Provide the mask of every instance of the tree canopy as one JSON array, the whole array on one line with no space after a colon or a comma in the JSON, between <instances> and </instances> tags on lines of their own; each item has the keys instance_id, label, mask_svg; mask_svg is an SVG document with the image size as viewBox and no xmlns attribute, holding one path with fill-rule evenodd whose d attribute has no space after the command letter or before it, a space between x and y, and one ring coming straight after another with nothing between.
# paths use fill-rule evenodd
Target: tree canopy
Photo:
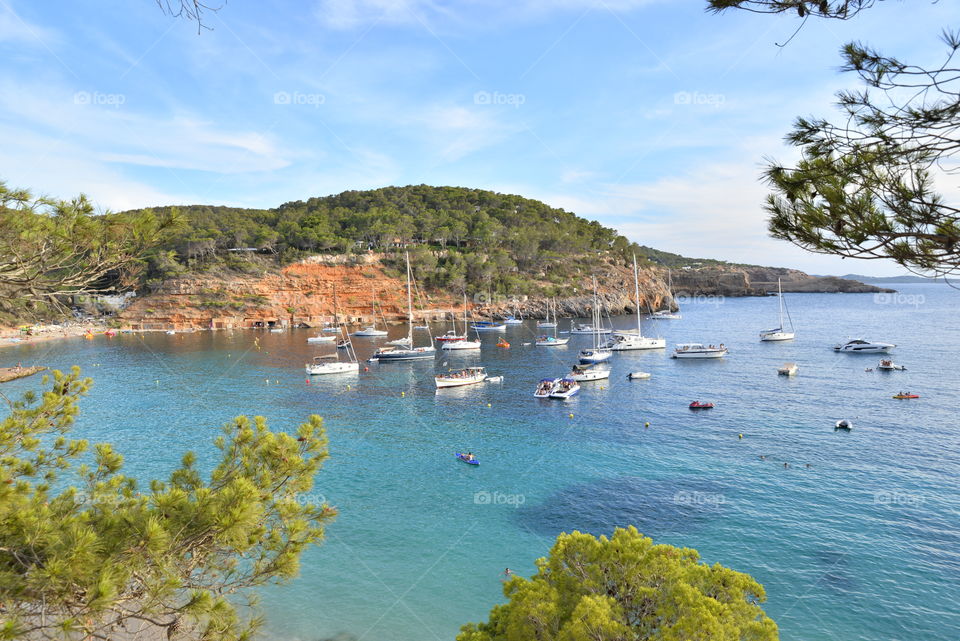
<instances>
[{"instance_id":1,"label":"tree canopy","mask_svg":"<svg viewBox=\"0 0 960 641\"><path fill-rule=\"evenodd\" d=\"M855 73L866 88L841 92L837 97L842 116L835 122L825 118L798 118L785 140L800 150L801 160L792 168L772 161L764 174L774 191L766 201L770 234L813 252L867 259L891 259L910 270L925 274L942 275L960 272L960 210L955 199L943 198L935 181L957 171L957 158L960 151L960 68L953 60L960 46L960 35L946 29L940 37L945 47L944 59L931 65L912 64L884 54L866 44L851 41L842 48L842 71ZM874 6L874 0L709 0L708 9L718 11L734 8L767 13L797 12L800 17L849 19Z\"/></svg>"},{"instance_id":2,"label":"tree canopy","mask_svg":"<svg viewBox=\"0 0 960 641\"><path fill-rule=\"evenodd\" d=\"M616 529L610 539L577 532L560 534L547 558L537 560L538 573L530 579L513 576L503 587L508 603L492 608L488 622L464 626L456 641L772 641L778 638L777 626L758 605L766 599L763 587L748 575L720 566L703 564L695 550L654 543L632 527Z\"/></svg>"},{"instance_id":3,"label":"tree canopy","mask_svg":"<svg viewBox=\"0 0 960 641\"><path fill-rule=\"evenodd\" d=\"M58 306L63 296L77 293L130 288L139 281L147 253L176 225L179 216L174 208L157 215L149 210L116 214L96 214L92 205L85 196L66 201L34 196L29 191L11 189L0 181L0 311L22 313L26 306Z\"/></svg>"},{"instance_id":4,"label":"tree canopy","mask_svg":"<svg viewBox=\"0 0 960 641\"><path fill-rule=\"evenodd\" d=\"M0 639L124 638L212 639L247 639L261 619L245 615L240 605L255 602L249 589L295 576L301 551L322 539L325 525L336 515L332 508L303 500L328 453L321 418L313 415L292 434L269 431L264 418L239 417L225 427L215 443L221 459L205 479L197 468L195 455L188 452L166 481L155 480L143 485L121 472L124 458L107 443L89 446L87 441L69 438L80 400L92 384L75 368L70 374L54 372L42 394L28 393L22 400L10 403L10 413L0 424Z\"/></svg>"}]
</instances>

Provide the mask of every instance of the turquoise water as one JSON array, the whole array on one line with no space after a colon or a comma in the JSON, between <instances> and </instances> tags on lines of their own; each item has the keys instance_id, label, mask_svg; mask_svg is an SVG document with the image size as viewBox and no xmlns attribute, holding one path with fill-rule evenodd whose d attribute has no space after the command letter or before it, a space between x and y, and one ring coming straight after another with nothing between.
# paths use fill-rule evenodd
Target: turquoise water
<instances>
[{"instance_id":1,"label":"turquoise water","mask_svg":"<svg viewBox=\"0 0 960 641\"><path fill-rule=\"evenodd\" d=\"M308 357L330 348L306 345L307 330L279 334L246 332L102 337L4 349L4 358L63 368L78 364L97 381L75 430L87 438L111 440L126 456L129 472L142 478L165 475L188 447L208 456L219 427L237 414L263 414L275 429L290 429L312 412L324 416L333 456L318 477L315 493L341 509L324 545L307 553L299 580L265 593L269 638L313 641L344 632L366 641L450 640L464 622L481 619L502 598L500 576L505 567L529 575L558 532L575 528L599 534L630 523L658 541L697 548L705 559L750 573L766 586L768 611L787 640L957 639L960 635L960 435L956 409L960 396L960 292L941 285L903 285L899 297L878 300L872 295L787 295L799 336L793 343L759 343L756 333L775 324L776 300L759 298L690 301L681 320L645 324L670 342L724 342L731 350L726 361L674 361L664 351L615 354L610 381L584 384L582 394L568 402L538 401L530 396L539 377L563 374L590 336L574 337L568 349L524 347L535 331L532 325L508 328L511 350L495 349L496 335L487 336L478 355L440 354L436 363L383 364L352 377L321 378L307 385L301 368ZM442 364L485 364L491 374L504 374L505 382L436 392L429 374ZM866 372L880 357L833 353L829 346L854 336L897 343L894 359L910 368L905 372ZM467 448L479 456L479 468L458 463L452 453ZM789 360L800 364L797 378L777 377L776 367ZM685 407L693 399L714 401L717 409L694 414ZM916 401L895 401L890 395L906 388L923 396ZM624 375L639 368L654 375L649 381L627 381ZM838 418L853 418L852 433L833 432ZM7 394L38 384L34 379L4 385ZM357 338L361 357L368 356L377 340ZM630 327L632 318L614 318L615 326Z\"/></svg>"}]
</instances>

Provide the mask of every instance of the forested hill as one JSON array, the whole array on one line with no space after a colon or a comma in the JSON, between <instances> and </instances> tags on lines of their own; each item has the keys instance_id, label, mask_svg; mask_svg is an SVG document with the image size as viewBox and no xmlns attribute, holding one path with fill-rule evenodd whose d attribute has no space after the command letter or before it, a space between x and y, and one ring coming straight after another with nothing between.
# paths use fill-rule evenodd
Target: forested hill
<instances>
[{"instance_id":1,"label":"forested hill","mask_svg":"<svg viewBox=\"0 0 960 641\"><path fill-rule=\"evenodd\" d=\"M197 205L178 207L185 224L151 261L149 277L157 281L187 271L202 271L216 265L241 268L254 248L261 256L270 254L284 265L314 253L387 252L408 249L419 280L428 287L466 286L467 290L521 293L542 293L545 286L567 283L571 260L581 269L601 260L626 262L634 251L642 258L646 252L610 228L528 198L476 189L420 185L348 192L286 203L274 209L246 209Z\"/></svg>"}]
</instances>

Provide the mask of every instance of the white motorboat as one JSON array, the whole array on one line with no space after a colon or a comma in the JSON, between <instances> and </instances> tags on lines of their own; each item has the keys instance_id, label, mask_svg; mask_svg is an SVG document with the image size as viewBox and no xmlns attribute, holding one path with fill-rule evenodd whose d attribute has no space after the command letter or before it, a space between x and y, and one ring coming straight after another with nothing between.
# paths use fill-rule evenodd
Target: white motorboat
<instances>
[{"instance_id":1,"label":"white motorboat","mask_svg":"<svg viewBox=\"0 0 960 641\"><path fill-rule=\"evenodd\" d=\"M501 375L496 375L498 376L488 376L485 380L485 382L490 383L502 383L504 379L505 378Z\"/></svg>"},{"instance_id":2,"label":"white motorboat","mask_svg":"<svg viewBox=\"0 0 960 641\"><path fill-rule=\"evenodd\" d=\"M570 329L565 333L573 334L596 335L604 335L612 333L612 329L608 328L596 326L588 323L572 323Z\"/></svg>"},{"instance_id":3,"label":"white motorboat","mask_svg":"<svg viewBox=\"0 0 960 641\"><path fill-rule=\"evenodd\" d=\"M372 289L372 311L374 320L373 324L363 329L357 331L353 333L353 336L366 337L376 337L388 335L388 331L377 329L376 324L377 311L376 306L376 293L375 289Z\"/></svg>"},{"instance_id":4,"label":"white motorboat","mask_svg":"<svg viewBox=\"0 0 960 641\"><path fill-rule=\"evenodd\" d=\"M895 364L892 360L888 359L882 359L876 367L877 370L884 371L905 371L907 368L904 366Z\"/></svg>"},{"instance_id":5,"label":"white motorboat","mask_svg":"<svg viewBox=\"0 0 960 641\"><path fill-rule=\"evenodd\" d=\"M409 259L409 254L406 254L408 313L408 332L405 343L401 346L389 346L377 350L371 359L379 363L397 361L423 360L435 358L436 349L432 344L415 348L413 337L413 323L412 286L412 276Z\"/></svg>"},{"instance_id":6,"label":"white motorboat","mask_svg":"<svg viewBox=\"0 0 960 641\"><path fill-rule=\"evenodd\" d=\"M834 346L834 351L848 353L885 353L897 346L896 345L887 343L877 342L872 342L861 339L855 339L847 342L847 343Z\"/></svg>"},{"instance_id":7,"label":"white motorboat","mask_svg":"<svg viewBox=\"0 0 960 641\"><path fill-rule=\"evenodd\" d=\"M635 284L635 297L637 330L614 331L611 339L606 343L605 347L614 351L626 351L652 349L661 349L666 347L666 342L664 338L645 337L642 333L640 310L640 302L638 272L636 258L634 254L633 261Z\"/></svg>"},{"instance_id":8,"label":"white motorboat","mask_svg":"<svg viewBox=\"0 0 960 641\"><path fill-rule=\"evenodd\" d=\"M559 380L553 390L548 396L552 399L566 400L577 394L581 390L579 383L573 379L568 377Z\"/></svg>"},{"instance_id":9,"label":"white motorboat","mask_svg":"<svg viewBox=\"0 0 960 641\"><path fill-rule=\"evenodd\" d=\"M484 367L471 367L463 369L435 375L435 384L438 389L441 388L456 387L474 384L481 383L487 378L486 372Z\"/></svg>"},{"instance_id":10,"label":"white motorboat","mask_svg":"<svg viewBox=\"0 0 960 641\"><path fill-rule=\"evenodd\" d=\"M610 369L607 367L601 367L594 365L574 365L568 376L578 382L592 381L608 379L610 375Z\"/></svg>"},{"instance_id":11,"label":"white motorboat","mask_svg":"<svg viewBox=\"0 0 960 641\"><path fill-rule=\"evenodd\" d=\"M321 330L322 332L333 333L339 333L339 328L335 326L331 326L327 325L329 326L324 326Z\"/></svg>"},{"instance_id":12,"label":"white motorboat","mask_svg":"<svg viewBox=\"0 0 960 641\"><path fill-rule=\"evenodd\" d=\"M651 378L651 374L646 372L636 371L637 372L632 372L627 375L628 380L640 380L647 379Z\"/></svg>"},{"instance_id":13,"label":"white motorboat","mask_svg":"<svg viewBox=\"0 0 960 641\"><path fill-rule=\"evenodd\" d=\"M559 378L549 378L545 379L542 379L538 384L533 397L540 398L549 398L552 392L556 389L559 384L560 380Z\"/></svg>"},{"instance_id":14,"label":"white motorboat","mask_svg":"<svg viewBox=\"0 0 960 641\"><path fill-rule=\"evenodd\" d=\"M491 321L476 321L471 324L471 328L478 332L504 332L506 329L506 325L502 323L498 323Z\"/></svg>"},{"instance_id":15,"label":"white motorboat","mask_svg":"<svg viewBox=\"0 0 960 641\"><path fill-rule=\"evenodd\" d=\"M311 376L320 375L359 372L359 363L354 360L350 361L339 361L336 354L314 357L313 361L305 365L306 373Z\"/></svg>"},{"instance_id":16,"label":"white motorboat","mask_svg":"<svg viewBox=\"0 0 960 641\"><path fill-rule=\"evenodd\" d=\"M844 430L848 431L852 429L853 425L852 421L846 419L842 419L835 422L835 430Z\"/></svg>"},{"instance_id":17,"label":"white motorboat","mask_svg":"<svg viewBox=\"0 0 960 641\"><path fill-rule=\"evenodd\" d=\"M336 342L338 336L328 336L318 335L306 338L308 343L329 343Z\"/></svg>"},{"instance_id":18,"label":"white motorboat","mask_svg":"<svg viewBox=\"0 0 960 641\"><path fill-rule=\"evenodd\" d=\"M464 294L464 324L465 332L462 337L455 339L448 339L441 342L441 350L449 351L454 350L477 350L481 349L481 342L478 340L472 341L467 339L467 335L466 327L468 326L467 313L467 307L466 294ZM456 334L456 322L454 319L453 324L454 324L453 333ZM476 337L479 339L479 333Z\"/></svg>"},{"instance_id":19,"label":"white motorboat","mask_svg":"<svg viewBox=\"0 0 960 641\"><path fill-rule=\"evenodd\" d=\"M791 376L795 376L798 371L798 367L796 363L789 362L791 363L786 363L777 369L779 375Z\"/></svg>"},{"instance_id":20,"label":"white motorboat","mask_svg":"<svg viewBox=\"0 0 960 641\"><path fill-rule=\"evenodd\" d=\"M728 351L722 343L718 346L710 345L704 345L700 343L683 343L677 344L671 358L682 359L698 359L721 358L727 355Z\"/></svg>"},{"instance_id":21,"label":"white motorboat","mask_svg":"<svg viewBox=\"0 0 960 641\"><path fill-rule=\"evenodd\" d=\"M281 328L271 328L269 331L272 333L283 333L285 330Z\"/></svg>"},{"instance_id":22,"label":"white motorboat","mask_svg":"<svg viewBox=\"0 0 960 641\"><path fill-rule=\"evenodd\" d=\"M793 340L796 336L793 330L792 321L787 310L787 316L790 326L790 331L784 330L784 318L785 304L782 292L781 281L778 277L778 287L779 315L779 323L777 328L761 332L759 336L761 341L767 342L784 341Z\"/></svg>"}]
</instances>

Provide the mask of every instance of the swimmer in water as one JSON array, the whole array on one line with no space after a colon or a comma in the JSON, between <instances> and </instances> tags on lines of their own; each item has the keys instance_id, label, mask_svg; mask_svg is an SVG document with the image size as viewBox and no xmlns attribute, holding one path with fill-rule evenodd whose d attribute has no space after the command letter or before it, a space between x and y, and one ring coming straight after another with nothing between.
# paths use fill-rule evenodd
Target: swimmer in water
<instances>
[{"instance_id":1,"label":"swimmer in water","mask_svg":"<svg viewBox=\"0 0 960 641\"><path fill-rule=\"evenodd\" d=\"M784 469L789 468L789 463L785 462L784 465Z\"/></svg>"}]
</instances>

